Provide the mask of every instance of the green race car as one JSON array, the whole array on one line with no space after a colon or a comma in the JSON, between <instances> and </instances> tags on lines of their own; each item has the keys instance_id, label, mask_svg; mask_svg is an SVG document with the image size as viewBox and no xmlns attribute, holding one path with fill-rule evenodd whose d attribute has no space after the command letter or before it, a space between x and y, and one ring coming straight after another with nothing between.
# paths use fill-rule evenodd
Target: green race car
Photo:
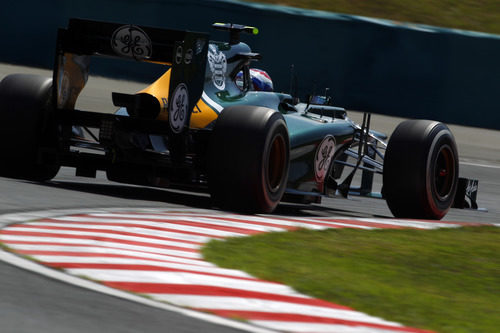
<instances>
[{"instance_id":1,"label":"green race car","mask_svg":"<svg viewBox=\"0 0 500 333\"><path fill-rule=\"evenodd\" d=\"M77 176L95 177L97 170L104 170L110 180L124 183L177 188L209 192L215 207L246 212L272 212L280 201L319 203L323 196L339 196L358 195L384 198L395 217L441 219L451 207L476 207L477 181L459 178L458 156L454 137L445 124L427 120L407 120L398 126L386 144L386 135L370 130L370 114L365 114L362 124L352 122L343 108L332 106L327 96L311 96L303 103L288 94L262 90L254 85L251 63L261 58L239 39L241 33L257 33L256 28L232 24L214 24L214 28L229 31L229 41L219 42L209 41L208 34L84 20L71 19L67 29L59 29L53 78L22 74L9 75L0 82L0 142L3 158L0 170L1 175L41 181L51 180L62 166L75 167ZM87 81L91 56L117 57L169 66L167 71L156 81L135 94L112 93L112 99L118 110L113 114L76 110L75 103ZM372 191L374 173L384 175L381 194ZM353 180L358 172L360 186L352 186Z\"/></svg>"}]
</instances>

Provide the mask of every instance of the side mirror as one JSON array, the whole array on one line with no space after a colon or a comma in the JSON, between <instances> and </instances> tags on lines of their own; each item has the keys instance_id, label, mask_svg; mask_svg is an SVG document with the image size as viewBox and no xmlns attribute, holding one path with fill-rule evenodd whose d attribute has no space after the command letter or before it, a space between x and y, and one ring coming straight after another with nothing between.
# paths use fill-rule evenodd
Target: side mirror
<instances>
[{"instance_id":1,"label":"side mirror","mask_svg":"<svg viewBox=\"0 0 500 333\"><path fill-rule=\"evenodd\" d=\"M331 97L327 96L309 95L308 96L308 104L317 105L330 105L331 99Z\"/></svg>"}]
</instances>

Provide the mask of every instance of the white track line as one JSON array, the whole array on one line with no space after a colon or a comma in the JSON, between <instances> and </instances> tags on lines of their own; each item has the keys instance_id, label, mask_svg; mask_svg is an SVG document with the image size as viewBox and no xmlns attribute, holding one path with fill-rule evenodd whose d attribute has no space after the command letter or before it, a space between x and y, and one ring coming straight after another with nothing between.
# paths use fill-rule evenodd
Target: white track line
<instances>
[{"instance_id":1,"label":"white track line","mask_svg":"<svg viewBox=\"0 0 500 333\"><path fill-rule=\"evenodd\" d=\"M485 164L481 163L467 162L462 162L461 160L460 164L472 166L474 166L486 168L500 169L500 167L499 165Z\"/></svg>"}]
</instances>

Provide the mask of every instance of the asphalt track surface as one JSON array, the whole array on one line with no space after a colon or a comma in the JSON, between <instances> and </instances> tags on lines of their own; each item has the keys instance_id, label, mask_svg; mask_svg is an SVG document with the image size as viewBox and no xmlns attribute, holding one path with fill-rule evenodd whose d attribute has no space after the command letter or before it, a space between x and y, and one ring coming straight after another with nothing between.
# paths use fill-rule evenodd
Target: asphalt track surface
<instances>
[{"instance_id":1,"label":"asphalt track surface","mask_svg":"<svg viewBox=\"0 0 500 333\"><path fill-rule=\"evenodd\" d=\"M10 265L0 261L0 320L2 332L209 332L237 332L238 330L184 316L178 313L151 307L69 285ZM0 178L0 214L14 213L52 209L88 209L116 207L150 207L194 209L211 209L208 196L201 194L132 186L108 182L101 172L96 179L78 178L74 176L74 169L62 168L57 177L47 184ZM479 206L486 208L487 212L467 210L451 210L444 220L484 223L500 223L500 132L464 127L450 126L456 138L460 156L460 176L479 179ZM276 215L318 216L392 217L383 200L363 198L326 199L322 205L304 206L284 204L279 206ZM78 107L90 110L112 112L113 108L110 102L109 91L116 91L132 93L144 86L140 84L92 77ZM372 124L373 128L390 134L400 119L374 115ZM48 71L4 65L0 69L0 79L10 73L20 72L50 75ZM349 113L352 118L359 119L360 113Z\"/></svg>"}]
</instances>

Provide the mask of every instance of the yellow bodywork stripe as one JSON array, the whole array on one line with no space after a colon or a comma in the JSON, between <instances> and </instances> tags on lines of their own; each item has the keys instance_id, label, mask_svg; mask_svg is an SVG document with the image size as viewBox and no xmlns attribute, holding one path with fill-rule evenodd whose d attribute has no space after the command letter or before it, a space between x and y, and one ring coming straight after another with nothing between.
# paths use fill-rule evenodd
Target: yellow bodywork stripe
<instances>
[{"instance_id":1,"label":"yellow bodywork stripe","mask_svg":"<svg viewBox=\"0 0 500 333\"><path fill-rule=\"evenodd\" d=\"M218 117L218 114L200 98L191 115L190 128L204 128Z\"/></svg>"},{"instance_id":2,"label":"yellow bodywork stripe","mask_svg":"<svg viewBox=\"0 0 500 333\"><path fill-rule=\"evenodd\" d=\"M146 88L137 93L146 93L151 95L158 99L162 108L157 118L158 120L167 121L168 123L168 96L171 70L170 69L152 84ZM196 129L204 128L218 117L218 113L200 98L191 115L190 124L190 128L198 128Z\"/></svg>"}]
</instances>

